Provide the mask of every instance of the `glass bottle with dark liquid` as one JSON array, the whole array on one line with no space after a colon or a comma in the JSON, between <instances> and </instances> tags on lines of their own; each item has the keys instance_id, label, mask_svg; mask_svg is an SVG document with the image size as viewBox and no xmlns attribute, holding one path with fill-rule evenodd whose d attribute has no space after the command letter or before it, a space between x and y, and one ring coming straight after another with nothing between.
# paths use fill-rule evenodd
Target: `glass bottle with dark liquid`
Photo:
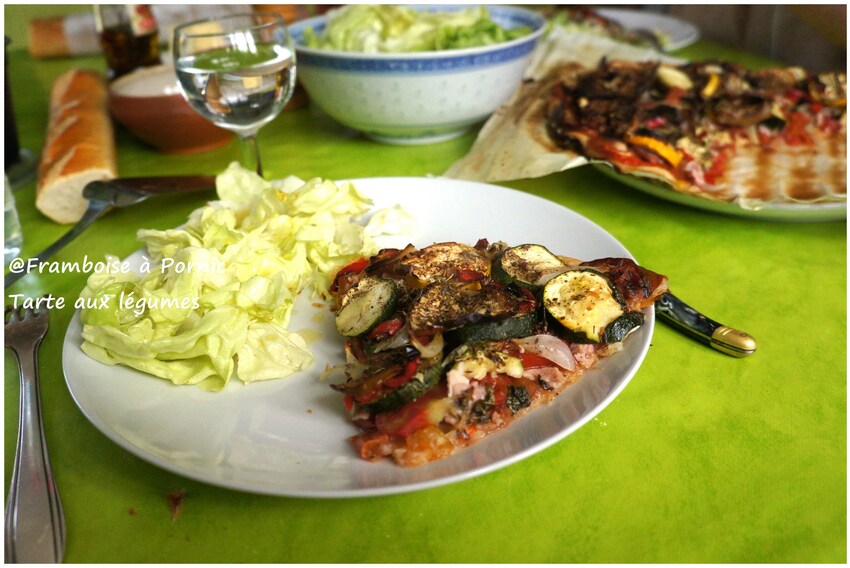
<instances>
[{"instance_id":1,"label":"glass bottle with dark liquid","mask_svg":"<svg viewBox=\"0 0 850 568\"><path fill-rule=\"evenodd\" d=\"M157 23L149 5L94 5L95 17L101 45L107 62L109 79L113 80L136 69L161 64L158 29Z\"/></svg>"}]
</instances>

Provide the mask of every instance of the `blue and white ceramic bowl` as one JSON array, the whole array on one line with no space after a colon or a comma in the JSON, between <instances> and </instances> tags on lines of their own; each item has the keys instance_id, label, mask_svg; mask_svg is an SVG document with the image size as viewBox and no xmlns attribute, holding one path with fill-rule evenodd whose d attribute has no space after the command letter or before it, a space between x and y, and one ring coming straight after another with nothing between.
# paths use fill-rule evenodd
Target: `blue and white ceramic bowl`
<instances>
[{"instance_id":1,"label":"blue and white ceramic bowl","mask_svg":"<svg viewBox=\"0 0 850 568\"><path fill-rule=\"evenodd\" d=\"M430 52L370 54L307 48L302 45L304 30L311 28L320 34L326 23L325 15L293 23L290 29L296 48L298 77L313 102L335 120L378 141L393 144L425 144L454 138L485 119L511 96L520 83L534 48L544 30L544 19L534 11L510 6L492 6L487 8L493 21L507 29L528 26L532 33L508 42L482 47ZM470 6L433 5L413 8L422 10L447 11L464 9Z\"/></svg>"}]
</instances>

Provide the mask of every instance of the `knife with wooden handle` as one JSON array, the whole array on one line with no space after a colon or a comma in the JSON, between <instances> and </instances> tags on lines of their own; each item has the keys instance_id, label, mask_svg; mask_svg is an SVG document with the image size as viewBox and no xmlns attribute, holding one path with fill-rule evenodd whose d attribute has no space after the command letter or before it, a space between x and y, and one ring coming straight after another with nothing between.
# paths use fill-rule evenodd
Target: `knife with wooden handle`
<instances>
[{"instance_id":1,"label":"knife with wooden handle","mask_svg":"<svg viewBox=\"0 0 850 568\"><path fill-rule=\"evenodd\" d=\"M736 357L746 357L753 354L756 350L756 342L754 338L745 332L721 324L703 315L671 293L667 292L661 295L655 302L656 311L661 319L683 333L725 354Z\"/></svg>"},{"instance_id":2,"label":"knife with wooden handle","mask_svg":"<svg viewBox=\"0 0 850 568\"><path fill-rule=\"evenodd\" d=\"M154 195L192 192L215 189L215 176L187 175L185 176L167 176L136 178L119 178L110 180L90 182L83 190L83 195L88 201L88 207L82 218L69 231L48 247L33 257L39 261L47 259L70 243L95 221L114 208L130 206L141 202ZM26 269L6 274L4 280L4 290L28 273ZM22 266L29 266L29 259Z\"/></svg>"}]
</instances>

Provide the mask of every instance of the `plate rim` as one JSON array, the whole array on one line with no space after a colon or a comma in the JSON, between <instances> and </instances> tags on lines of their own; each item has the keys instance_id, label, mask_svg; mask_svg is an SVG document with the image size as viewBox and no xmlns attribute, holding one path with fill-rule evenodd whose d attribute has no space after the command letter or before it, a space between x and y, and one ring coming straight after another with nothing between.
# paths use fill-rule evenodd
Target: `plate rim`
<instances>
[{"instance_id":1,"label":"plate rim","mask_svg":"<svg viewBox=\"0 0 850 568\"><path fill-rule=\"evenodd\" d=\"M683 31L681 38L675 40L671 39L669 44L664 46L664 51L667 52L678 50L696 43L702 37L698 26L682 18L667 14L651 12L646 12L633 9L616 7L607 7L598 9L599 14L616 21L628 29L632 27L618 20L618 16L627 18L630 16L636 16L647 19L653 19L660 22L665 22L679 26ZM661 31L666 33L666 30L649 30L652 31Z\"/></svg>"},{"instance_id":2,"label":"plate rim","mask_svg":"<svg viewBox=\"0 0 850 568\"><path fill-rule=\"evenodd\" d=\"M716 201L679 192L648 179L617 171L613 165L604 161L595 160L588 163L596 170L610 178L645 193L677 204L724 215L755 220L786 222L829 222L846 220L846 201L826 201L811 203L766 203L758 209L746 209L736 202Z\"/></svg>"},{"instance_id":3,"label":"plate rim","mask_svg":"<svg viewBox=\"0 0 850 568\"><path fill-rule=\"evenodd\" d=\"M422 481L417 481L394 485L327 490L287 490L236 480L225 481L172 462L141 447L124 437L83 405L75 389L68 365L69 354L86 356L74 341L82 330L79 310L74 312L63 339L62 368L66 386L76 406L93 426L118 446L145 461L167 471L213 486L256 494L276 496L325 499L374 497L420 491L448 485L481 476L517 463L561 441L593 419L613 402L631 381L641 367L649 351L655 327L655 309L651 307L645 310L643 344L636 347L637 353L625 368L620 382L612 389L584 415L556 433L508 456L474 468ZM469 185L492 188L549 206L560 208L583 219L624 251L624 257L635 259L626 247L610 233L588 218L560 204L539 196L508 187L487 183L457 180L439 177L403 176L355 178L337 181L350 181L355 184L374 181L387 182L413 180L420 183L432 183L456 185ZM109 369L109 366L90 359L91 364ZM130 255L144 254L144 248L139 248ZM596 369L592 369L578 381L581 382ZM369 198L369 190L358 187ZM508 427L498 432L509 432L512 426ZM124 370L139 372L122 366ZM558 397L548 404L557 403Z\"/></svg>"}]
</instances>

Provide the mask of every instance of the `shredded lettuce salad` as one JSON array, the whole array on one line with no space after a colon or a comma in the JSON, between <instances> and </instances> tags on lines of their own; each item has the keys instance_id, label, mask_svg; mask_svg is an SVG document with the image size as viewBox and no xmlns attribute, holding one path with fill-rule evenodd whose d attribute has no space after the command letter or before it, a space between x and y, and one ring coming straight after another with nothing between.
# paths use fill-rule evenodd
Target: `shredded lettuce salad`
<instances>
[{"instance_id":1,"label":"shredded lettuce salad","mask_svg":"<svg viewBox=\"0 0 850 568\"><path fill-rule=\"evenodd\" d=\"M367 222L361 221L373 205L352 183L313 179L306 182L294 177L271 183L234 163L215 180L218 200L194 211L182 228L167 230L140 230L138 236L148 250L139 272L107 271L91 274L81 296L90 307L81 311L83 351L95 360L111 365L121 364L182 385L189 384L213 391L222 390L233 376L245 383L282 377L308 367L314 361L304 337L287 329L295 300L308 287L315 298L325 296L335 270L358 257L377 253L376 238L383 234L396 234L409 229L410 216L398 206L375 212Z\"/></svg>"},{"instance_id":2,"label":"shredded lettuce salad","mask_svg":"<svg viewBox=\"0 0 850 568\"><path fill-rule=\"evenodd\" d=\"M318 35L311 27L305 30L303 38L304 45L311 48L370 53L383 52L413 52L446 50L481 46L509 41L528 34L532 31L527 27L508 29L501 27L491 19L487 10L482 6L455 11L418 11L404 6L359 4L345 6L328 12L326 28Z\"/></svg>"}]
</instances>

